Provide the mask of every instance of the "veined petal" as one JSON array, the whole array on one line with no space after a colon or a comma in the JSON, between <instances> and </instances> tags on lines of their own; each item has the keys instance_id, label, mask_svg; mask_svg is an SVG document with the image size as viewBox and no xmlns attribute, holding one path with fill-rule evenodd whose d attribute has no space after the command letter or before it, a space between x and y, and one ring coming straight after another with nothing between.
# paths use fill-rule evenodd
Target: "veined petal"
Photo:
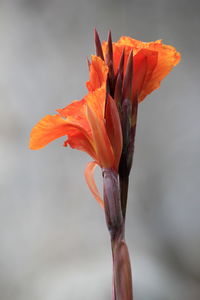
<instances>
[{"instance_id":1,"label":"veined petal","mask_svg":"<svg viewBox=\"0 0 200 300\"><path fill-rule=\"evenodd\" d=\"M106 83L108 71L108 68L106 64L100 57L93 55L92 56L92 60L90 66L90 78L88 82L86 82L86 85L89 91L93 91L101 87L102 87L102 85Z\"/></svg>"},{"instance_id":2,"label":"veined petal","mask_svg":"<svg viewBox=\"0 0 200 300\"><path fill-rule=\"evenodd\" d=\"M93 161L88 164L85 170L85 175L86 181L91 192L94 196L95 198L102 208L104 208L104 202L101 197L94 180L94 170L97 164L95 161Z\"/></svg>"}]
</instances>

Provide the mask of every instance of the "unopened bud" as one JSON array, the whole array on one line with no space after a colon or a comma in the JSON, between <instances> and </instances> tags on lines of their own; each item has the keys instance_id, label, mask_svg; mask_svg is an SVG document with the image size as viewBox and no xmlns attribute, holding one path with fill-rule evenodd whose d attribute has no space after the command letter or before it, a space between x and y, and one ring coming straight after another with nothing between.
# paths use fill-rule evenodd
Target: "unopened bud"
<instances>
[{"instance_id":1,"label":"unopened bud","mask_svg":"<svg viewBox=\"0 0 200 300\"><path fill-rule=\"evenodd\" d=\"M124 153L127 152L128 146L130 141L131 125L132 107L132 105L129 99L124 99L121 108L121 122L123 137L123 151Z\"/></svg>"}]
</instances>

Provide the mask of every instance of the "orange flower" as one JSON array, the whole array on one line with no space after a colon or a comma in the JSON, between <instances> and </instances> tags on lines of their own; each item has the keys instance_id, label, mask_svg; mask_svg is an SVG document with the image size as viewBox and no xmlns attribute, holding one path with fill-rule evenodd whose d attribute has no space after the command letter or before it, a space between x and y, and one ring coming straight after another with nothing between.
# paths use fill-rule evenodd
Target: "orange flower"
<instances>
[{"instance_id":1,"label":"orange flower","mask_svg":"<svg viewBox=\"0 0 200 300\"><path fill-rule=\"evenodd\" d=\"M128 37L121 37L117 43L112 43L111 34L109 34L109 40L101 45L97 32L95 30L95 37L97 56L93 55L89 63L90 77L86 85L89 93L80 101L74 101L63 109L58 109L55 115L48 115L38 122L32 130L30 140L30 148L36 150L44 147L53 140L63 136L67 136L64 146L70 145L73 148L84 151L90 155L94 161L88 164L85 173L86 179L90 189L99 203L103 206L103 201L100 196L94 181L93 174L93 170L97 164L102 168L111 169L118 173L119 162L121 166L127 165L130 172L133 153L137 111L137 103L142 100L155 89L159 87L161 81L180 60L180 54L171 46L167 46L158 41L146 43L132 39ZM123 146L123 154L121 157L122 151Z\"/></svg>"},{"instance_id":2,"label":"orange flower","mask_svg":"<svg viewBox=\"0 0 200 300\"><path fill-rule=\"evenodd\" d=\"M47 144L56 139L63 136L67 136L64 146L70 145L73 148L87 152L94 160L94 162L90 163L86 169L85 174L87 182L93 194L100 204L104 205L97 190L93 177L93 170L97 163L102 168L112 169L117 172L122 149L122 139L121 126L119 116L115 102L110 95L106 95L106 90L105 85L108 69L104 62L97 57L93 57L91 65L91 69L93 73L90 84L92 89L92 85L99 87L94 91L89 92L82 100L73 102L63 109L57 109L58 114L46 116L35 125L31 132L30 139L30 149L35 150L45 147Z\"/></svg>"},{"instance_id":3,"label":"orange flower","mask_svg":"<svg viewBox=\"0 0 200 300\"><path fill-rule=\"evenodd\" d=\"M175 48L171 46L163 44L161 40L145 43L128 37L122 36L117 43L112 43L113 53L113 63L114 75L116 76L119 69L120 61L124 51L124 72L125 72L129 55L132 50L133 52L133 67L132 90L132 97L134 100L136 97L139 102L141 101L149 94L160 86L160 83L164 78L171 70L175 66L179 63L181 56L179 52L177 52ZM102 42L102 50L105 61L109 51L108 48L109 42Z\"/></svg>"}]
</instances>

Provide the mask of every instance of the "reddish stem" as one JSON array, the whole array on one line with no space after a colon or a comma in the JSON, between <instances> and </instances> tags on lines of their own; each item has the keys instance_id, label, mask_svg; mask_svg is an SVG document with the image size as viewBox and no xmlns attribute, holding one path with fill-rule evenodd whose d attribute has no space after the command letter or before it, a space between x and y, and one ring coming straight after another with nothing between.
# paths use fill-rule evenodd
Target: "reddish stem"
<instances>
[{"instance_id":1,"label":"reddish stem","mask_svg":"<svg viewBox=\"0 0 200 300\"><path fill-rule=\"evenodd\" d=\"M111 243L112 245L113 267L113 300L133 300L132 283L131 265L128 250L128 248L123 237L123 233L118 236L117 236L113 239Z\"/></svg>"}]
</instances>

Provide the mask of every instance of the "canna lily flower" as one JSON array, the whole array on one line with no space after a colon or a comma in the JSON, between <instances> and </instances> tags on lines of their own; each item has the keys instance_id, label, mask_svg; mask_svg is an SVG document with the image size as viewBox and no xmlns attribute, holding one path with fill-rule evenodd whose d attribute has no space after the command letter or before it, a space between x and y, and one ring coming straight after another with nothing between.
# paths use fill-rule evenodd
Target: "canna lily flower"
<instances>
[{"instance_id":1,"label":"canna lily flower","mask_svg":"<svg viewBox=\"0 0 200 300\"><path fill-rule=\"evenodd\" d=\"M54 140L63 136L67 136L64 146L70 146L76 149L81 150L89 154L94 160L86 166L85 176L90 189L95 197L102 207L104 205L94 181L93 175L93 171L96 165L98 165L102 168L111 169L117 173L122 149L122 135L119 114L115 103L111 96L107 94L105 85L108 69L105 63L97 57L93 57L90 69L94 70L93 75L91 78L91 86L94 85L96 89L90 92L80 101L74 101L69 105L62 109L57 110L58 113L54 115L47 115L35 125L31 132L30 139L30 149L34 150L41 149Z\"/></svg>"},{"instance_id":2,"label":"canna lily flower","mask_svg":"<svg viewBox=\"0 0 200 300\"><path fill-rule=\"evenodd\" d=\"M159 87L161 81L180 60L180 55L173 47L162 44L161 40L148 43L141 42L128 37L121 37L118 42L112 44L111 34L109 34L108 41L101 44L97 33L95 30L96 55L92 56L89 65L90 77L86 85L89 93L80 101L74 101L69 105L62 109L58 109L56 115L47 115L37 123L31 131L30 142L30 149L35 150L42 148L54 140L63 136L68 136L63 146L68 146L86 152L92 157L93 161L86 166L85 176L90 189L101 206L104 205L94 181L93 172L96 165L98 165L103 169L111 169L115 172L120 173L121 166L125 166L129 161L129 173L131 167L133 152L137 112L137 104L142 101L145 97L155 89Z\"/></svg>"},{"instance_id":3,"label":"canna lily flower","mask_svg":"<svg viewBox=\"0 0 200 300\"><path fill-rule=\"evenodd\" d=\"M132 100L137 99L138 102L143 101L145 97L160 86L160 82L165 78L172 69L175 66L179 63L181 56L173 46L163 44L161 39L153 42L143 42L129 37L123 36L120 38L118 42L113 43L109 32L108 41L101 44L97 33L95 30L96 49L97 55L107 63L109 70L110 81L114 81L116 83L117 78L122 73L125 75L128 59L131 53L133 54L132 75L132 81L131 85L132 93Z\"/></svg>"},{"instance_id":4,"label":"canna lily flower","mask_svg":"<svg viewBox=\"0 0 200 300\"><path fill-rule=\"evenodd\" d=\"M118 64L118 55L122 52L122 48L125 48L126 58L132 49L134 57L133 76L133 81L135 79L133 86L133 98L137 95L139 103L149 94L160 86L160 82L165 78L175 65L176 66L179 62L181 57L179 52L177 52L175 48L171 46L163 44L161 40L146 43L124 36L114 45L115 60L114 65L115 69Z\"/></svg>"}]
</instances>

